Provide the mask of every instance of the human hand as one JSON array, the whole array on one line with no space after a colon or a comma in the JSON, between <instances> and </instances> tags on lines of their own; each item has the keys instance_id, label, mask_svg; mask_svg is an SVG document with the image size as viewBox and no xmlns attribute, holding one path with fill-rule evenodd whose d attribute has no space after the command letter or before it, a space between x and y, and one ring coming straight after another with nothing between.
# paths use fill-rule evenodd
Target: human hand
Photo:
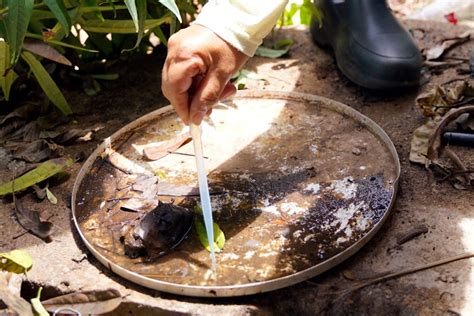
<instances>
[{"instance_id":1,"label":"human hand","mask_svg":"<svg viewBox=\"0 0 474 316\"><path fill-rule=\"evenodd\" d=\"M207 28L195 24L174 34L168 41L168 54L162 71L162 92L171 103L179 116L185 124L193 123L199 125L204 117L212 112L212 107L220 100L232 95L236 90L234 85L229 82L233 74L240 69L249 57L236 49Z\"/></svg>"}]
</instances>

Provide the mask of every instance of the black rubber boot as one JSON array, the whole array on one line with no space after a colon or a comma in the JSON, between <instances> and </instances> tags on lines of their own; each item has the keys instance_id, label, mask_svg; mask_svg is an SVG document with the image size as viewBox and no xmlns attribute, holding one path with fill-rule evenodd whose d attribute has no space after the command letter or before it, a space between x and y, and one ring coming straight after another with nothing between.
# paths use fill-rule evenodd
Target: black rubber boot
<instances>
[{"instance_id":1,"label":"black rubber boot","mask_svg":"<svg viewBox=\"0 0 474 316\"><path fill-rule=\"evenodd\" d=\"M402 88L417 86L419 82L422 61L420 52L411 36L399 23L393 15L387 5L385 0L314 0L314 4L322 13L322 25L320 29L318 21L313 20L311 27L311 34L316 43L322 46L328 45L333 48L339 69L351 80L358 85L371 89L382 90Z\"/></svg>"}]
</instances>

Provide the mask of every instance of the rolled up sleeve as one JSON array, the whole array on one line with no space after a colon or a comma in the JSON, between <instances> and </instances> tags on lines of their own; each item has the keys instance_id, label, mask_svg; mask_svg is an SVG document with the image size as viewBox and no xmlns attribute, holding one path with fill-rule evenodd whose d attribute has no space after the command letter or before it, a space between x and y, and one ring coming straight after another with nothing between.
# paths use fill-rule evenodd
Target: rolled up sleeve
<instances>
[{"instance_id":1,"label":"rolled up sleeve","mask_svg":"<svg viewBox=\"0 0 474 316\"><path fill-rule=\"evenodd\" d=\"M271 30L281 15L288 0L210 0L204 7L194 23L201 25L211 30L220 37L240 51L249 56L253 56L256 50L261 44L264 38Z\"/></svg>"}]
</instances>

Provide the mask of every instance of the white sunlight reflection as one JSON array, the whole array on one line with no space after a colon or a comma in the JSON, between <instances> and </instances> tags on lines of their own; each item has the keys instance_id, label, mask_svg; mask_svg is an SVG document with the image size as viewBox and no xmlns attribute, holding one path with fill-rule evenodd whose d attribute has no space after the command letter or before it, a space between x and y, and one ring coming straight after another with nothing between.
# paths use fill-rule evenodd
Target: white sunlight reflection
<instances>
[{"instance_id":1,"label":"white sunlight reflection","mask_svg":"<svg viewBox=\"0 0 474 316\"><path fill-rule=\"evenodd\" d=\"M464 292L464 306L462 307L461 314L464 315L474 315L474 300L469 298L474 297L474 259L466 260L467 264L470 264L471 267L470 272L469 279ZM462 242L464 247L464 251L474 251L474 218L465 218L458 224L461 229L462 233Z\"/></svg>"}]
</instances>

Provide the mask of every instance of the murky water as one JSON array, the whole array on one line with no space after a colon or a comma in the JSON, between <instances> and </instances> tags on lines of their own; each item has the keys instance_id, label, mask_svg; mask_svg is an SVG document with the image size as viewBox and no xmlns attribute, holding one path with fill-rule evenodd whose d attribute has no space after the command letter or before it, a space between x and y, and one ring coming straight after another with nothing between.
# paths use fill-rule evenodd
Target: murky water
<instances>
[{"instance_id":1,"label":"murky water","mask_svg":"<svg viewBox=\"0 0 474 316\"><path fill-rule=\"evenodd\" d=\"M131 259L124 255L123 245L120 241L122 227L135 219L139 214L122 210L121 206L138 193L130 189L136 177L125 174L105 160L97 159L90 173L84 180L78 193L77 212L84 235L101 253L112 261L130 270L146 276L174 283L190 285L234 285L268 280L291 274L316 265L339 253L362 238L385 214L392 198L396 173L392 156L379 139L358 122L339 113L305 104L280 100L236 100L235 108L215 109L213 126L207 126L203 138L209 171L209 179L215 220L226 234L226 242L223 252L216 254L218 265L216 278L211 278L209 254L200 244L194 226L185 241L173 251L157 259L140 258ZM171 154L150 164L142 159L138 147L148 143L172 139L184 128L174 115L167 115L147 124L115 145L117 152L161 177L161 183L195 186L197 182L192 154L192 144L187 144L178 150L179 154ZM176 204L192 208L198 196L174 197ZM161 201L171 201L171 196L160 196Z\"/></svg>"}]
</instances>

